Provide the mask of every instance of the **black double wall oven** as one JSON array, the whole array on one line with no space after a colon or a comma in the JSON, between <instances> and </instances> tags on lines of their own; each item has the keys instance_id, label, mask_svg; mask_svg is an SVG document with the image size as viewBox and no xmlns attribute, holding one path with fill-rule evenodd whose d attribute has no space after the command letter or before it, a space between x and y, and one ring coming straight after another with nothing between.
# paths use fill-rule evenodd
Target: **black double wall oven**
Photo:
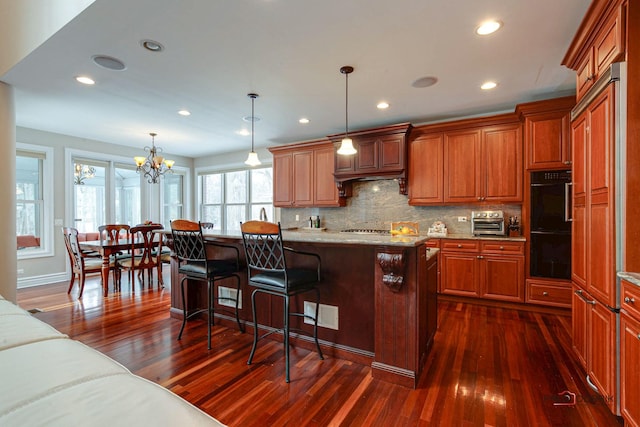
<instances>
[{"instance_id":1,"label":"black double wall oven","mask_svg":"<svg viewBox=\"0 0 640 427\"><path fill-rule=\"evenodd\" d=\"M531 173L530 200L530 277L564 279L569 280L571 276L571 196L571 170L565 171L540 171Z\"/></svg>"}]
</instances>

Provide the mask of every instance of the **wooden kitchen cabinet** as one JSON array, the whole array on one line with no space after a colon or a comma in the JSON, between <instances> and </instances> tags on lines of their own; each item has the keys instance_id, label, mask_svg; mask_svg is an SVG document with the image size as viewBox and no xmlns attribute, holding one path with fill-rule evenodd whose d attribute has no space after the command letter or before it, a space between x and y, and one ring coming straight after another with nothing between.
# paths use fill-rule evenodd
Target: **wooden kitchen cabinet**
<instances>
[{"instance_id":1,"label":"wooden kitchen cabinet","mask_svg":"<svg viewBox=\"0 0 640 427\"><path fill-rule=\"evenodd\" d=\"M515 302L524 302L524 242L514 241L469 240L441 239L441 282L440 293L445 294Z\"/></svg>"},{"instance_id":2,"label":"wooden kitchen cabinet","mask_svg":"<svg viewBox=\"0 0 640 427\"><path fill-rule=\"evenodd\" d=\"M575 96L566 97L528 103L518 105L516 110L524 122L524 138L525 164L527 170L550 170L571 168L571 149L570 116L571 109L575 106Z\"/></svg>"},{"instance_id":3,"label":"wooden kitchen cabinet","mask_svg":"<svg viewBox=\"0 0 640 427\"><path fill-rule=\"evenodd\" d=\"M339 197L333 176L334 164L333 144L327 140L269 148L273 155L274 197L274 206L281 207L340 206L344 206L344 201Z\"/></svg>"},{"instance_id":4,"label":"wooden kitchen cabinet","mask_svg":"<svg viewBox=\"0 0 640 427\"><path fill-rule=\"evenodd\" d=\"M582 98L611 64L624 59L626 32L625 24L626 16L626 1L620 0L612 1L594 1L587 12L584 22L590 24L581 27L563 60L562 64L576 71L576 96L578 101Z\"/></svg>"},{"instance_id":5,"label":"wooden kitchen cabinet","mask_svg":"<svg viewBox=\"0 0 640 427\"><path fill-rule=\"evenodd\" d=\"M422 134L412 138L409 145L409 165L408 178L409 186L408 193L410 205L421 205L442 204L444 199L443 196L443 158L444 136L441 132L436 134Z\"/></svg>"},{"instance_id":6,"label":"wooden kitchen cabinet","mask_svg":"<svg viewBox=\"0 0 640 427\"><path fill-rule=\"evenodd\" d=\"M521 127L519 123L479 128L455 132L447 132L444 136L444 203L495 202L522 202L523 180L522 145Z\"/></svg>"},{"instance_id":7,"label":"wooden kitchen cabinet","mask_svg":"<svg viewBox=\"0 0 640 427\"><path fill-rule=\"evenodd\" d=\"M620 353L620 376L625 380L621 382L621 414L625 421L625 425L634 426L640 426L640 383L640 287L621 279L621 320Z\"/></svg>"},{"instance_id":8,"label":"wooden kitchen cabinet","mask_svg":"<svg viewBox=\"0 0 640 427\"><path fill-rule=\"evenodd\" d=\"M573 283L572 306L572 314L571 318L572 322L572 347L580 365L586 370L587 366L587 340L589 300L583 296L584 291L579 287Z\"/></svg>"}]
</instances>

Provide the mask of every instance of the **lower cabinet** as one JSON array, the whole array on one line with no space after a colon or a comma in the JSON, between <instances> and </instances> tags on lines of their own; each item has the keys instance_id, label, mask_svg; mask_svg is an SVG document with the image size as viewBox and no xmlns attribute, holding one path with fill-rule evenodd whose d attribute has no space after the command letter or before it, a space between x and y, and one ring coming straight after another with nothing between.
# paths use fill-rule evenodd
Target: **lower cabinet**
<instances>
[{"instance_id":1,"label":"lower cabinet","mask_svg":"<svg viewBox=\"0 0 640 427\"><path fill-rule=\"evenodd\" d=\"M441 242L441 274L440 293L445 294L524 303L524 242L516 241L444 239Z\"/></svg>"},{"instance_id":2,"label":"lower cabinet","mask_svg":"<svg viewBox=\"0 0 640 427\"><path fill-rule=\"evenodd\" d=\"M621 396L620 409L626 425L631 426L640 426L640 313L640 288L622 279L621 284L621 315L620 358Z\"/></svg>"},{"instance_id":3,"label":"lower cabinet","mask_svg":"<svg viewBox=\"0 0 640 427\"><path fill-rule=\"evenodd\" d=\"M612 412L616 412L617 397L615 393L616 387L615 365L616 361L616 314L605 305L601 303L574 283L573 288L574 292L572 308L572 330L574 351L588 376L587 380L594 386Z\"/></svg>"},{"instance_id":4,"label":"lower cabinet","mask_svg":"<svg viewBox=\"0 0 640 427\"><path fill-rule=\"evenodd\" d=\"M526 303L548 306L552 307L571 308L572 300L572 290L570 281L563 281L532 278L526 280L526 294L525 299Z\"/></svg>"}]
</instances>

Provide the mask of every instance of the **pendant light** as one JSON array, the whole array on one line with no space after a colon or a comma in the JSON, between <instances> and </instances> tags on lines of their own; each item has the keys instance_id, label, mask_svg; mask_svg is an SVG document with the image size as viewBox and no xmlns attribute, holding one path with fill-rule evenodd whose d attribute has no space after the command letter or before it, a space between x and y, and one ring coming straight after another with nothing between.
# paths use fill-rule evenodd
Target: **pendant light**
<instances>
[{"instance_id":1,"label":"pendant light","mask_svg":"<svg viewBox=\"0 0 640 427\"><path fill-rule=\"evenodd\" d=\"M251 119L251 151L248 156L244 163L250 166L256 166L261 164L257 154L254 149L254 123L256 119L254 113L254 105L255 99L260 95L253 93L249 93L247 96L251 99L252 107L250 121Z\"/></svg>"},{"instance_id":2,"label":"pendant light","mask_svg":"<svg viewBox=\"0 0 640 427\"><path fill-rule=\"evenodd\" d=\"M357 150L354 148L352 139L348 136L348 75L354 71L354 68L350 66L344 66L340 68L340 72L345 75L345 79L346 83L345 90L345 137L342 139L340 147L337 151L338 154L343 155L352 155L357 153Z\"/></svg>"}]
</instances>

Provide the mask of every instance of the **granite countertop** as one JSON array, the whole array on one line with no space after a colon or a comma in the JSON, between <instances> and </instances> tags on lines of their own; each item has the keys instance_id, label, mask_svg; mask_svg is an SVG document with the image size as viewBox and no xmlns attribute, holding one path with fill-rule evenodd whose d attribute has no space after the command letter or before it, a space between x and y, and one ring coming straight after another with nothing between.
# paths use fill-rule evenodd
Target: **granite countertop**
<instances>
[{"instance_id":1,"label":"granite countertop","mask_svg":"<svg viewBox=\"0 0 640 427\"><path fill-rule=\"evenodd\" d=\"M618 272L617 275L622 279L637 286L640 286L640 273L628 272Z\"/></svg>"},{"instance_id":2,"label":"granite countertop","mask_svg":"<svg viewBox=\"0 0 640 427\"><path fill-rule=\"evenodd\" d=\"M516 237L500 236L474 236L470 234L449 234L445 237L439 237L423 235L412 236L406 235L400 235L394 236L383 234L368 234L346 233L336 231L320 229L318 230L291 230L283 229L282 233L284 241L303 242L334 243L365 245L378 245L415 247L420 245L431 239L466 239L489 240L520 241L527 240L521 236ZM242 239L241 232L234 232L232 233L204 233L205 237L227 239Z\"/></svg>"}]
</instances>

